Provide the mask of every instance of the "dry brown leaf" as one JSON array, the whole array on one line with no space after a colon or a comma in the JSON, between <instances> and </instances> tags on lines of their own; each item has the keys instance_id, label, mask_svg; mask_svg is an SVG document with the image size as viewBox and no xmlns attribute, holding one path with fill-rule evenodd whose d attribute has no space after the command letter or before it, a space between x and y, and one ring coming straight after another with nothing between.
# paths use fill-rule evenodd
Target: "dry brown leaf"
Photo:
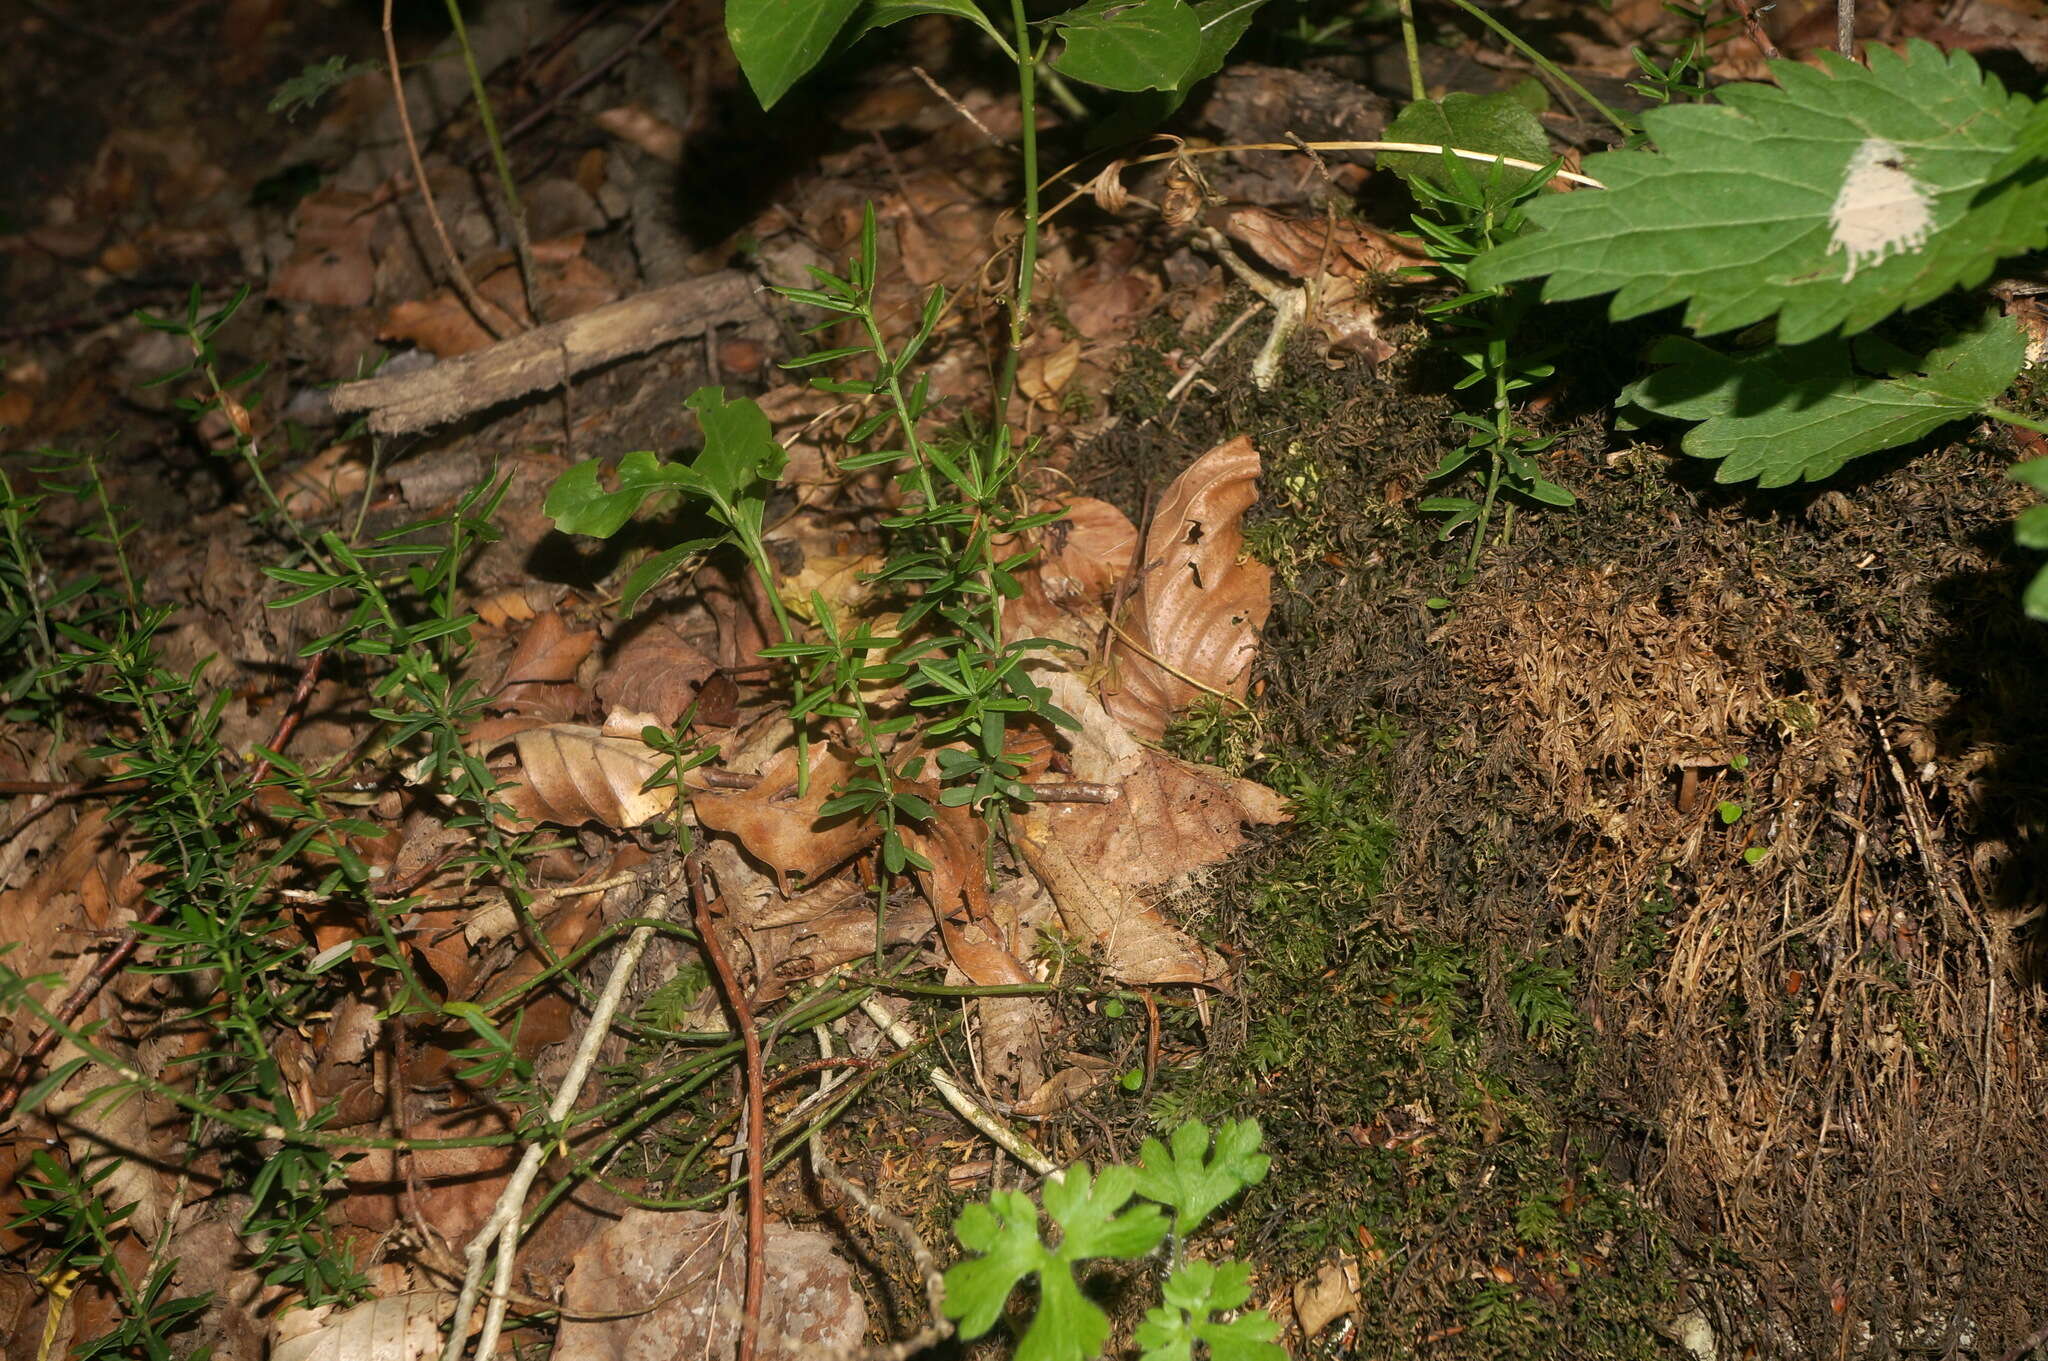
<instances>
[{"instance_id":1,"label":"dry brown leaf","mask_svg":"<svg viewBox=\"0 0 2048 1361\"><path fill-rule=\"evenodd\" d=\"M599 639L595 630L571 631L556 611L548 611L539 615L524 631L492 700L492 707L511 715L536 718L552 723L564 723L575 717L583 706L584 691L574 683L580 667Z\"/></svg>"},{"instance_id":2,"label":"dry brown leaf","mask_svg":"<svg viewBox=\"0 0 2048 1361\"><path fill-rule=\"evenodd\" d=\"M1056 602L1078 599L1106 601L1129 571L1137 546L1137 530L1119 508L1093 497L1072 497L1056 503L1067 513L1038 531L1041 553L1035 564L1049 598Z\"/></svg>"},{"instance_id":3,"label":"dry brown leaf","mask_svg":"<svg viewBox=\"0 0 2048 1361\"><path fill-rule=\"evenodd\" d=\"M443 1291L415 1291L368 1301L343 1309L325 1305L311 1310L287 1310L278 1315L270 1353L272 1361L415 1361L438 1353L441 1347L440 1326L453 1310L453 1300Z\"/></svg>"},{"instance_id":4,"label":"dry brown leaf","mask_svg":"<svg viewBox=\"0 0 2048 1361\"><path fill-rule=\"evenodd\" d=\"M1232 209L1225 221L1223 230L1269 265L1293 279L1304 280L1322 275L1354 278L1391 274L1430 263L1417 242L1343 218L1292 218L1258 207Z\"/></svg>"},{"instance_id":5,"label":"dry brown leaf","mask_svg":"<svg viewBox=\"0 0 2048 1361\"><path fill-rule=\"evenodd\" d=\"M681 130L640 105L624 105L600 111L594 119L598 127L669 165L680 164L684 140Z\"/></svg>"},{"instance_id":6,"label":"dry brown leaf","mask_svg":"<svg viewBox=\"0 0 2048 1361\"><path fill-rule=\"evenodd\" d=\"M1051 892L1068 932L1100 952L1105 969L1116 978L1131 984L1217 984L1226 969L1220 957L1167 921L1158 910L1147 905L1134 888L1102 878L1095 863L1080 861L1060 843L1038 814L1018 819L1016 843L1032 870Z\"/></svg>"},{"instance_id":7,"label":"dry brown leaf","mask_svg":"<svg viewBox=\"0 0 2048 1361\"><path fill-rule=\"evenodd\" d=\"M726 1215L690 1211L666 1213L632 1208L576 1252L563 1292L564 1317L552 1353L554 1361L642 1361L649 1358L729 1357L736 1343L745 1270L746 1234ZM758 1356L765 1361L803 1361L858 1351L868 1323L856 1277L827 1234L777 1223L767 1226Z\"/></svg>"},{"instance_id":8,"label":"dry brown leaf","mask_svg":"<svg viewBox=\"0 0 2048 1361\"><path fill-rule=\"evenodd\" d=\"M1360 1306L1358 1295L1359 1277L1356 1259L1346 1255L1321 1267L1314 1276L1297 1282L1291 1294L1297 1320L1305 1337L1313 1338L1335 1320L1357 1310Z\"/></svg>"},{"instance_id":9,"label":"dry brown leaf","mask_svg":"<svg viewBox=\"0 0 2048 1361\"><path fill-rule=\"evenodd\" d=\"M652 621L637 629L616 653L595 684L596 695L607 707L651 714L661 726L672 726L695 700L703 684L719 671L716 662L666 623Z\"/></svg>"},{"instance_id":10,"label":"dry brown leaf","mask_svg":"<svg viewBox=\"0 0 2048 1361\"><path fill-rule=\"evenodd\" d=\"M817 812L854 767L849 754L835 746L812 744L809 787L805 797L797 798L797 758L793 748L778 752L753 789L734 792L690 788L691 805L700 824L735 838L746 851L774 872L784 896L789 896L791 874L813 882L877 841L880 830L868 819L846 815L824 821Z\"/></svg>"},{"instance_id":11,"label":"dry brown leaf","mask_svg":"<svg viewBox=\"0 0 2048 1361\"><path fill-rule=\"evenodd\" d=\"M1270 568L1242 556L1241 517L1255 499L1261 460L1248 438L1242 436L1207 452L1176 479L1159 506L1147 534L1138 586L1119 622L1120 632L1108 648L1116 680L1104 699L1110 711L1137 737L1159 741L1173 712L1211 691L1240 699L1246 692L1260 632L1270 610Z\"/></svg>"},{"instance_id":12,"label":"dry brown leaf","mask_svg":"<svg viewBox=\"0 0 2048 1361\"><path fill-rule=\"evenodd\" d=\"M1073 376L1081 356L1081 340L1074 337L1061 346L1048 352L1034 354L1024 360L1017 372L1018 387L1026 396L1048 410L1058 410L1060 396Z\"/></svg>"},{"instance_id":13,"label":"dry brown leaf","mask_svg":"<svg viewBox=\"0 0 2048 1361\"><path fill-rule=\"evenodd\" d=\"M581 236L533 243L541 307L549 321L562 321L619 299L618 287L602 269L581 254L582 240ZM408 300L392 307L378 333L380 339L406 341L443 358L472 352L495 342L471 314L466 303L451 291L443 290L423 300ZM531 320L517 266L509 263L490 271L475 286L482 298L526 326Z\"/></svg>"},{"instance_id":14,"label":"dry brown leaf","mask_svg":"<svg viewBox=\"0 0 2048 1361\"><path fill-rule=\"evenodd\" d=\"M501 796L522 820L550 822L572 827L597 822L615 829L637 827L672 810L672 791L644 789L666 759L639 740L604 735L599 729L573 724L554 724L521 732L513 740L521 762L521 777L507 786Z\"/></svg>"},{"instance_id":15,"label":"dry brown leaf","mask_svg":"<svg viewBox=\"0 0 2048 1361\"><path fill-rule=\"evenodd\" d=\"M281 300L346 307L362 307L372 300L376 266L370 244L378 214L370 196L326 186L301 200L294 214L293 253L270 281L270 296Z\"/></svg>"},{"instance_id":16,"label":"dry brown leaf","mask_svg":"<svg viewBox=\"0 0 2048 1361\"><path fill-rule=\"evenodd\" d=\"M1107 244L1095 259L1075 273L1061 293L1064 315L1085 341L1098 342L1116 340L1128 335L1162 298L1165 290L1157 275L1138 265L1140 243L1134 238Z\"/></svg>"}]
</instances>

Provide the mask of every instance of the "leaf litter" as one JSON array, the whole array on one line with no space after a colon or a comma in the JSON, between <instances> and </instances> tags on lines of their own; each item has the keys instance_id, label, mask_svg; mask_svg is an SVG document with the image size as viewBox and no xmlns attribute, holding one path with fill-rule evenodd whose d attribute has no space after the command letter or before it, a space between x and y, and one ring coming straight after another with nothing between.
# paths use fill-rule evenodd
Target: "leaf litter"
<instances>
[{"instance_id":1,"label":"leaf litter","mask_svg":"<svg viewBox=\"0 0 2048 1361\"><path fill-rule=\"evenodd\" d=\"M347 845L406 906L396 948L455 1005L532 988L506 1052L555 1083L596 981L553 965L646 905L641 871L679 805L640 729L682 724L721 757L682 778L684 807L718 885L723 936L762 1006L872 957L878 940L961 985L1059 982L1072 949L1107 983L1228 995L1239 979L1211 932L1190 929L1171 890L1289 815L1270 788L1157 749L1190 706L1259 704L1274 572L1245 550L1243 523L1284 449L1231 431L1143 502L1045 493L1067 516L1042 530L1003 631L1073 643L1038 676L1081 730L1018 732L1033 783L1104 786L1108 802L1038 802L1015 816L993 891L985 825L945 807L908 838L930 867L876 903L869 827L819 811L849 768L846 749L819 744L800 795L785 721L755 654L770 635L771 603L727 561L651 591L629 622L611 610L631 562L584 555L550 537L539 493L575 459L683 443L682 371L716 382L775 381L737 359L786 349L767 315L731 324L698 355L597 374L558 410L520 410L382 465L359 437L288 456L287 506L315 528L388 530L433 512L494 465L513 474L501 541L474 559L463 585L480 620L463 676L490 697L472 747L505 781L505 829L546 829L530 892L514 896L441 858L471 835L429 788L371 778L349 810L365 824ZM1723 783L1740 746L1769 747L1751 777L1776 809L1779 862L1816 829L1816 800L1867 766L1853 691L1786 697L1783 676L1816 665L1784 592L1706 573L1676 602L1579 569L1534 592L1479 590L1442 630L1437 666L1498 705L1486 734L1515 755L1485 757L1554 801L1555 824L1604 847L1549 883L1573 935L1615 949L1599 905L1673 864L1696 867L1714 827L1664 816L1666 756ZM296 438L277 412L318 410L313 381L343 376L378 337L453 356L492 339L416 248L422 230L382 99L350 97L296 148L344 168L294 207L246 218L223 188L253 175L204 148L112 135L47 228L35 285L60 302L125 274L126 250L165 260L225 260L259 233L276 310L244 321L239 351L292 356L296 374L251 414L281 445ZM864 132L764 206L740 194L693 267L719 269L741 239L772 283L845 256L864 200L880 199L889 325L909 333L923 283L972 295L1006 195L1004 161L943 100L897 69L857 94L842 123ZM75 1100L113 1075L84 1067L4 1153L62 1134L84 1168L105 1144L158 1154L118 1166L132 1255L167 1231L192 1280L222 1292L210 1329L234 1356L273 1351L407 1361L437 1347L447 1293L383 1272L365 1304L307 1312L229 1285L252 1249L240 1239L201 1259L248 1203L224 1176L217 1139L186 1169L175 1109L153 1093L80 1109ZM264 610L251 564L271 551L189 448L171 449L172 499L130 448L107 460L118 493L146 513L133 550L179 599L178 663L207 666L241 755L268 741L290 708L297 653L336 621ZM602 1187L568 1244L535 1240L517 1290L567 1307L556 1345L604 1354L712 1347L733 1331L744 1245L724 1215L637 1209ZM1060 226L1048 238L1043 275L1068 312L1028 343L1013 417L1063 457L1126 435L1097 405L1138 328L1224 299L1224 276L1190 251ZM334 1106L346 1128L458 1139L505 1129L454 1026L376 1019L376 998L362 997L276 1045L280 1074L302 1114ZM19 971L65 974L43 997L60 998L137 913L149 871L92 807L44 814L9 846L0 911ZM786 606L855 604L889 491L832 465L851 413L789 385L762 394L790 457L771 508ZM1369 364L1397 360L1374 280L1407 264L1408 241L1325 216L1260 158L1237 157L1225 233L1276 272L1323 288L1323 338ZM1829 1140L1786 1116L1824 1075L1743 1068L1737 1091L1702 1095L1719 1062L1701 1042L1633 1088L1670 1115L1676 1200L1753 1177L1778 1142L1800 1140L1840 1175ZM339 1243L368 1263L380 1238L413 1236L440 1269L493 1210L512 1157L490 1147L370 1152L335 1190ZM540 319L577 316L643 283L625 152L584 146L530 193L561 229L538 232ZM1061 1120L1116 1076L1116 1064L1077 1049L1070 1007L1034 996L979 999L951 1061L1011 1111L1076 1140ZM872 1291L825 1236L794 1226L818 1211L790 1178L770 1234L769 1352L857 1344ZM1742 901L1727 879L1703 873L1654 1024L1711 1035L1717 990L1756 1000L1787 983L1704 924ZM1916 196L1866 143L1829 204L1837 270L1877 269L1914 247ZM1334 121L1355 138L1376 102L1336 77L1245 66L1219 80L1209 124ZM444 150L428 168L482 297L514 327L537 319L490 221L494 206ZM139 1068L170 1081L201 1040L162 1023L181 1001L174 982L126 976L88 1010ZM30 366L9 420L31 439L83 441L114 377L91 346L48 353L72 394ZM322 891L331 852L277 878L295 931L352 978L377 946L376 910ZM654 1031L720 1029L692 952L656 946L632 1015ZM301 761L359 750L372 698L330 675L288 750ZM959 403L977 390L973 312L943 320L933 393ZM1955 922L1905 922L1857 918L1911 959L1955 948ZM641 116L597 124L657 158L683 145L683 129ZM1919 720L1898 734L1910 766L1940 760L1944 739ZM25 779L64 769L71 751L17 741ZM82 1297L62 1325L80 1339L114 1306ZM1004 105L970 89L961 104L1002 138ZM1423 828L1407 855L1440 869L1446 833ZM1983 979L1958 999L1918 980L1937 1014L1977 1005ZM1880 1024L1862 1036L1898 1070L1904 1038ZM479 47L513 54L529 36L483 23ZM967 1168L973 1135L917 1134ZM1760 648L1746 651L1724 608L1740 594ZM596 1158L603 1133L580 1129L561 1156ZM824 1302L815 1319L774 1311L807 1291ZM294 18L241 53L276 53ZM278 836L293 815L275 810L251 834ZM1585 22L1615 39L1622 6ZM1777 1228L1754 1217L1733 1227L1761 1242ZM611 1063L647 1060L614 1040ZM1339 159L1336 183L1367 182Z\"/></svg>"}]
</instances>

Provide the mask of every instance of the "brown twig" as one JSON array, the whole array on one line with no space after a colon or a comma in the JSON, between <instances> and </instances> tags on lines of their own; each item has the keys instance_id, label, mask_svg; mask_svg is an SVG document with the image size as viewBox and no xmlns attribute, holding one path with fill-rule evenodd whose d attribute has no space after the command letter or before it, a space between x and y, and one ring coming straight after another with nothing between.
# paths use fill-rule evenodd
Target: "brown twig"
<instances>
[{"instance_id":1,"label":"brown twig","mask_svg":"<svg viewBox=\"0 0 2048 1361\"><path fill-rule=\"evenodd\" d=\"M2048 1343L2048 1322L2043 1324L2003 1356L2002 1361L2020 1361L2036 1349Z\"/></svg>"},{"instance_id":2,"label":"brown twig","mask_svg":"<svg viewBox=\"0 0 2048 1361\"><path fill-rule=\"evenodd\" d=\"M1745 0L1730 0L1731 5L1742 20L1747 36L1767 60L1779 59L1779 51L1764 29L1760 20Z\"/></svg>"},{"instance_id":3,"label":"brown twig","mask_svg":"<svg viewBox=\"0 0 2048 1361\"><path fill-rule=\"evenodd\" d=\"M382 25L386 56L402 135L413 167L414 175L432 227L447 259L452 281L479 324L496 340L503 340L507 334L492 318L493 312L513 322L513 330L520 330L514 317L484 300L477 291L455 250L437 206L423 163L411 119L393 29L393 0L383 0Z\"/></svg>"},{"instance_id":4,"label":"brown twig","mask_svg":"<svg viewBox=\"0 0 2048 1361\"><path fill-rule=\"evenodd\" d=\"M685 862L691 904L702 950L713 967L744 1046L747 1121L746 1156L748 1175L746 1191L747 1257L740 1339L736 1361L754 1361L759 1338L762 1297L765 1281L765 1085L760 1043L751 1007L716 937L700 856L692 855Z\"/></svg>"}]
</instances>

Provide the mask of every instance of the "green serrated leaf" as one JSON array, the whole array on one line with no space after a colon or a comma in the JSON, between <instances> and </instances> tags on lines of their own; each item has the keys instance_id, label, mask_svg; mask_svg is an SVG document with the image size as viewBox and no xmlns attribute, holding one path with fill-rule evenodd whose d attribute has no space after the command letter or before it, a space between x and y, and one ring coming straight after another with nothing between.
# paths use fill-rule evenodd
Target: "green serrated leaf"
<instances>
[{"instance_id":1,"label":"green serrated leaf","mask_svg":"<svg viewBox=\"0 0 2048 1361\"><path fill-rule=\"evenodd\" d=\"M954 1225L961 1245L981 1255L956 1264L945 1274L944 1314L959 1321L961 1337L972 1340L994 1325L1011 1291L1029 1274L1039 1277L1039 1305L1015 1353L1019 1361L1087 1361L1098 1354L1109 1334L1108 1316L1079 1290L1071 1268L1085 1259L1108 1256L1135 1260L1162 1241L1168 1226L1154 1205L1125 1208L1135 1191L1137 1175L1130 1167L1110 1167L1097 1177L1078 1164L1046 1182L1042 1193L1047 1214L1061 1230L1058 1249L1049 1249L1039 1240L1036 1210L1020 1192L997 1192L985 1204L966 1207Z\"/></svg>"},{"instance_id":2,"label":"green serrated leaf","mask_svg":"<svg viewBox=\"0 0 2048 1361\"><path fill-rule=\"evenodd\" d=\"M733 52L763 108L770 108L828 53L836 36L861 6L861 0L728 0L726 7L726 30Z\"/></svg>"},{"instance_id":3,"label":"green serrated leaf","mask_svg":"<svg viewBox=\"0 0 2048 1361\"><path fill-rule=\"evenodd\" d=\"M1192 1260L1173 1272L1163 1287L1163 1307L1149 1309L1134 1338L1142 1350L1142 1361L1191 1361L1197 1341L1205 1344L1212 1361L1285 1361L1286 1351L1275 1343L1279 1326L1262 1310L1226 1322L1215 1321L1214 1315L1240 1308L1250 1297L1250 1264L1236 1260L1215 1264Z\"/></svg>"},{"instance_id":4,"label":"green serrated leaf","mask_svg":"<svg viewBox=\"0 0 2048 1361\"><path fill-rule=\"evenodd\" d=\"M1085 4L1047 21L1060 33L1066 47L1052 64L1063 76L1111 89L1125 91L1178 89L1202 53L1201 23L1195 11L1181 0L1088 0Z\"/></svg>"},{"instance_id":5,"label":"green serrated leaf","mask_svg":"<svg viewBox=\"0 0 2048 1361\"><path fill-rule=\"evenodd\" d=\"M1022 1192L998 1191L986 1203L967 1206L955 1221L954 1234L963 1246L980 1255L959 1262L945 1272L944 1314L958 1321L960 1336L970 1340L985 1334L996 1321L1012 1289L1026 1277L1039 1271L1052 1259L1039 1239L1037 1209Z\"/></svg>"},{"instance_id":6,"label":"green serrated leaf","mask_svg":"<svg viewBox=\"0 0 2048 1361\"><path fill-rule=\"evenodd\" d=\"M1240 1191L1263 1180L1271 1160L1257 1151L1262 1136L1257 1120L1225 1122L1215 1133L1213 1155L1209 1128L1200 1121L1189 1120L1174 1132L1170 1148L1151 1138L1141 1146L1137 1190L1147 1198L1175 1208L1174 1231L1183 1237L1194 1230L1211 1212Z\"/></svg>"},{"instance_id":7,"label":"green serrated leaf","mask_svg":"<svg viewBox=\"0 0 2048 1361\"><path fill-rule=\"evenodd\" d=\"M1920 359L1877 337L1816 340L1794 347L1771 347L1746 355L1728 355L1683 337L1667 337L1652 350L1651 360L1669 366L1623 391L1622 399L1664 416L1701 423L1681 441L1687 455L1718 461L1717 482L1757 481L1766 488L1829 477L1850 459L1917 439L1951 421L1976 414L2009 387L2024 360L2025 336L2013 321L1991 314Z\"/></svg>"},{"instance_id":8,"label":"green serrated leaf","mask_svg":"<svg viewBox=\"0 0 2048 1361\"><path fill-rule=\"evenodd\" d=\"M1511 157L1542 165L1552 159L1547 139L1536 117L1523 102L1506 92L1480 96L1458 91L1440 100L1420 100L1408 104L1386 129L1386 140L1438 145ZM1443 188L1453 172L1439 155L1388 152L1381 155L1380 164L1412 184L1417 178ZM1461 168L1485 187L1488 203L1505 203L1525 188L1534 172L1469 163Z\"/></svg>"},{"instance_id":9,"label":"green serrated leaf","mask_svg":"<svg viewBox=\"0 0 2048 1361\"><path fill-rule=\"evenodd\" d=\"M1873 45L1866 68L1823 53L1824 71L1787 61L1771 64L1779 85L1733 84L1718 88L1719 105L1675 105L1646 111L1644 122L1660 150L1611 152L1587 160L1585 169L1608 189L1550 196L1529 206L1530 222L1544 228L1503 244L1474 262L1468 282L1483 288L1546 274L1545 297L1562 300L1614 292L1610 313L1619 320L1684 302L1687 327L1707 335L1777 316L1780 341L1794 346L1836 329L1853 336L1893 313L1984 279L1999 259L2048 244L2048 176L2016 174L2008 163L2022 141L2040 135L2035 106L1986 78L1966 53L1948 54L1916 39L1902 55Z\"/></svg>"}]
</instances>

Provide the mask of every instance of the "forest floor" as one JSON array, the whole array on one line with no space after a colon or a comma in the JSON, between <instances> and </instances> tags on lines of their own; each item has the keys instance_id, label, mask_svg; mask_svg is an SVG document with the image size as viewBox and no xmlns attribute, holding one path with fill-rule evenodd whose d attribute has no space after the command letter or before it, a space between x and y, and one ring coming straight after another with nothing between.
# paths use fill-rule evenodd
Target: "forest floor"
<instances>
[{"instance_id":1,"label":"forest floor","mask_svg":"<svg viewBox=\"0 0 2048 1361\"><path fill-rule=\"evenodd\" d=\"M1966 425L1813 486L1735 490L1612 410L1654 330L1575 305L1548 314L1559 379L1527 406L1577 504L1497 519L1473 576L1416 505L1459 427L1404 189L1362 154L1245 152L1128 166L1106 193L1081 119L1047 105L1050 216L1011 423L1033 442L1018 498L1068 518L1030 531L1013 627L1066 641L1051 692L1081 727L1017 726L1035 788L1107 783L1111 802L1040 803L1000 827L954 809L902 832L937 868L876 885L874 829L819 810L856 768L843 741L820 741L800 795L784 677L758 659L784 604L813 639L824 608L889 631L904 605L876 583L896 494L883 473L842 469L854 406L784 370L814 318L767 290L846 263L872 204L888 324L908 331L929 286L953 295L927 352L936 407L986 422L993 282L1015 255L1015 93L962 29L928 18L875 38L764 116L725 49L717 6L483 4L469 17L534 243L531 299L441 5L397 7L419 151L452 247L506 333L674 288L668 327L577 376L481 406L444 386L445 419L379 435L335 410L334 386L370 371L414 381L498 346L453 290L395 118L376 5L102 6L47 0L14 12L0 69L0 390L10 706L0 727L0 961L15 974L0 1032L0 1339L7 1361L199 1351L251 1361L364 1299L449 1301L634 924L706 911L678 864L679 820L717 883L717 933L763 1026L771 1150L817 1147L906 1226L864 1212L805 1155L768 1178L766 1270L793 1355L911 1336L928 1320L915 1238L949 1262L960 1207L1035 1179L940 1098L936 1067L1059 1164L1127 1162L1186 1120L1258 1120L1271 1171L1208 1230L1303 1357L2021 1357L2048 1323L2048 728L2039 721L2048 632L2020 614L2013 431ZM529 1352L730 1346L748 1254L734 1196L748 1077L709 960L658 934L530 1201L507 1345ZM702 524L668 509L603 542L559 534L542 501L572 465L701 444L686 397L708 385L758 399L789 459L764 509L779 602L721 554L620 608L633 568ZM1213 144L1378 137L1408 88L1390 5L1279 2L1170 126ZM1959 45L2028 94L2048 76L2048 12L2032 0L1864 5L1862 39ZM1664 6L1528 2L1498 11L1603 99L1629 106L1630 45L1663 52L1687 30ZM389 579L391 655L332 641L368 635L361 588L278 606L328 542L361 549L397 534L421 570ZM1545 90L1521 56L1450 6L1420 5L1431 91ZM1227 246L1269 289L1309 285L1315 307L1266 387L1252 377L1270 309L1218 253ZM330 1346L391 1361L434 1351L441 1315L422 1309ZM1763 17L1787 57L1831 45L1836 7L1784 0ZM677 1315L618 1285L643 1247L623 1227L694 1291ZM1091 1278L1126 1344L1154 1268L1142 1261ZM271 111L280 85L336 55L346 79L310 112ZM1610 143L1553 89L1543 119L1569 163ZM1212 599L1191 604L1150 571L1183 527ZM1713 80L1765 75L1750 33L1713 28ZM718 756L664 790L646 724ZM235 302L210 342L225 405L174 325ZM64 998L79 1042L33 1049ZM1244 659L1192 686L1182 674L1219 650Z\"/></svg>"}]
</instances>

